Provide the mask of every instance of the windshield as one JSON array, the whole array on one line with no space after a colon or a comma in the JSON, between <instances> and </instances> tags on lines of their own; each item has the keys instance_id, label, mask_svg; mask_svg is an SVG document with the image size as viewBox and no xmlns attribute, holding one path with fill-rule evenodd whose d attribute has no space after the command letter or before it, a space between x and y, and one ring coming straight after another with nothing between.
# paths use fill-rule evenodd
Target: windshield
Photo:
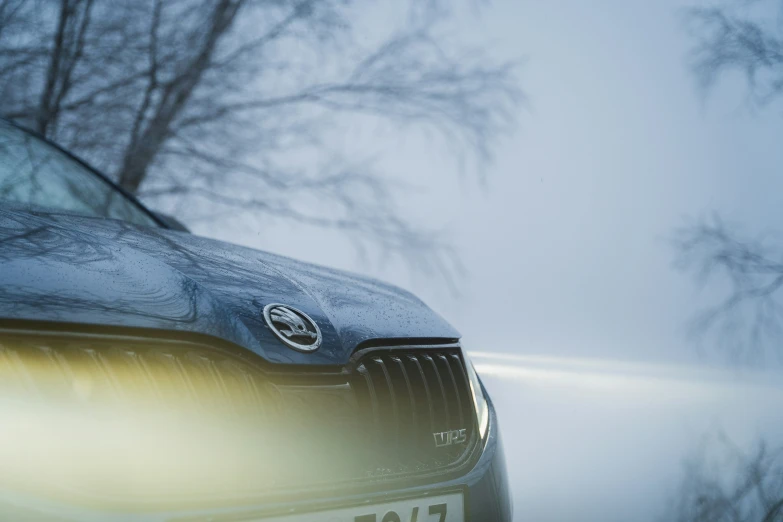
<instances>
[{"instance_id":1,"label":"windshield","mask_svg":"<svg viewBox=\"0 0 783 522\"><path fill-rule=\"evenodd\" d=\"M27 132L0 119L0 204L9 203L75 213L87 216L116 219L140 225L159 226L142 208L88 168L53 146Z\"/></svg>"}]
</instances>

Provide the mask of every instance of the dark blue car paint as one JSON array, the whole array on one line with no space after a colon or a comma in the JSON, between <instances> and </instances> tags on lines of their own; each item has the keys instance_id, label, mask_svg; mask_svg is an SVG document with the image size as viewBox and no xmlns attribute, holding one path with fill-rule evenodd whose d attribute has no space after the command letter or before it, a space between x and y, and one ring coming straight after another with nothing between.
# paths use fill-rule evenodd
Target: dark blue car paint
<instances>
[{"instance_id":1,"label":"dark blue car paint","mask_svg":"<svg viewBox=\"0 0 783 522\"><path fill-rule=\"evenodd\" d=\"M412 294L381 282L239 246L180 232L136 226L111 220L0 209L0 318L183 331L219 337L253 352L273 363L344 365L359 344L372 339L417 338L458 339L459 333ZM323 345L317 352L305 354L290 350L276 339L263 320L262 308L271 302L281 302L303 310L317 322L323 334Z\"/></svg>"}]
</instances>

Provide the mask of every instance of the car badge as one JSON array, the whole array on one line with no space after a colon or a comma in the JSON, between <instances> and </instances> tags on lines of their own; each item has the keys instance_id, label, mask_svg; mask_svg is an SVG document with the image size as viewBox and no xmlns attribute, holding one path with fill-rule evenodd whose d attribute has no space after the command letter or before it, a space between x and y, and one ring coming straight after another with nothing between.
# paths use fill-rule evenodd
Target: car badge
<instances>
[{"instance_id":1,"label":"car badge","mask_svg":"<svg viewBox=\"0 0 783 522\"><path fill-rule=\"evenodd\" d=\"M460 429L433 433L435 441L435 446L438 447L449 446L455 444L461 444L466 442L466 429Z\"/></svg>"},{"instance_id":2,"label":"car badge","mask_svg":"<svg viewBox=\"0 0 783 522\"><path fill-rule=\"evenodd\" d=\"M265 306L263 310L265 321L275 335L285 344L292 349L303 352L313 352L320 347L322 340L322 334L317 324L307 314L293 307L281 304L273 303Z\"/></svg>"}]
</instances>

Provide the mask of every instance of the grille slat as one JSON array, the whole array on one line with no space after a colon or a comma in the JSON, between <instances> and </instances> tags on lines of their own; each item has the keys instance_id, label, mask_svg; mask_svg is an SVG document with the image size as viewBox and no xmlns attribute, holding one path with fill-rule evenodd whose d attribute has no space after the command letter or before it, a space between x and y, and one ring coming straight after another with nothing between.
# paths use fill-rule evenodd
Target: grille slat
<instances>
[{"instance_id":1,"label":"grille slat","mask_svg":"<svg viewBox=\"0 0 783 522\"><path fill-rule=\"evenodd\" d=\"M399 451L400 443L400 421L399 408L397 402L397 395L390 374L382 357L373 359L380 369L384 379L386 387L388 388L389 406L390 414L388 424L389 433L394 436L389 438L391 447L385 448L388 453L395 454Z\"/></svg>"},{"instance_id":2,"label":"grille slat","mask_svg":"<svg viewBox=\"0 0 783 522\"><path fill-rule=\"evenodd\" d=\"M462 360L458 354L450 354L448 358L454 374L458 382L463 382L467 383L469 378L466 371ZM472 396L469 390L469 385L467 386L458 386L458 389L462 404L464 404L466 408L470 408L472 404Z\"/></svg>"},{"instance_id":3,"label":"grille slat","mask_svg":"<svg viewBox=\"0 0 783 522\"><path fill-rule=\"evenodd\" d=\"M427 362L431 369L437 383L437 387L440 391L440 397L441 401L439 405L443 410L443 415L446 424L443 426L443 430L451 429L450 424L449 398L446 392L440 373L437 368L433 359L430 355L423 355L422 358Z\"/></svg>"},{"instance_id":4,"label":"grille slat","mask_svg":"<svg viewBox=\"0 0 783 522\"><path fill-rule=\"evenodd\" d=\"M436 358L442 361L442 365L445 369L447 374L448 374L451 385L451 391L453 392L453 396L456 400L457 410L458 426L464 426L464 413L458 385L454 374L448 360L445 355L439 354Z\"/></svg>"},{"instance_id":5,"label":"grille slat","mask_svg":"<svg viewBox=\"0 0 783 522\"><path fill-rule=\"evenodd\" d=\"M358 371L366 383L369 394L369 400L371 407L374 428L376 433L380 433L381 429L378 399L372 379L366 367L363 364L358 366Z\"/></svg>"},{"instance_id":6,"label":"grille slat","mask_svg":"<svg viewBox=\"0 0 783 522\"><path fill-rule=\"evenodd\" d=\"M410 408L410 432L414 438L419 434L418 422L418 417L416 405L416 397L414 393L410 378L403 362L399 357L393 356L390 358L398 367L403 378L408 397Z\"/></svg>"},{"instance_id":7,"label":"grille slat","mask_svg":"<svg viewBox=\"0 0 783 522\"><path fill-rule=\"evenodd\" d=\"M434 434L436 431L436 423L434 406L429 384L420 362L416 356L409 356L409 359L413 364L418 372L421 385L424 389L429 415L428 415L431 430Z\"/></svg>"}]
</instances>

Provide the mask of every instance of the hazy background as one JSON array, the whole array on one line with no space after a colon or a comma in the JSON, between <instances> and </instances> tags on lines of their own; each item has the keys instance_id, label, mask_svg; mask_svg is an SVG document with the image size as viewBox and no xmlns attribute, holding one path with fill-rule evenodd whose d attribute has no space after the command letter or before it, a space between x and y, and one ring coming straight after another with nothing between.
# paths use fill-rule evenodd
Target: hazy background
<instances>
[{"instance_id":1,"label":"hazy background","mask_svg":"<svg viewBox=\"0 0 783 522\"><path fill-rule=\"evenodd\" d=\"M695 2L626 0L604 1L561 0L556 2L500 0L478 13L466 8L453 35L465 41L489 39L491 51L499 56L524 59L521 78L529 102L520 110L519 131L502 142L485 186L468 178L459 183L431 156L428 142L414 139L384 144L389 164L421 190L407 200L407 212L448 229L468 272L457 297L432 280L409 275L404 266L361 262L345 239L321 231L298 242L299 229L280 222L268 227L254 222L232 230L195 226L198 232L380 277L413 290L460 329L470 350L533 356L517 358L475 357L500 413L514 490L517 520L652 520L660 518L679 487L684 461L712 434L722 429L739 444L750 445L760 434L780 442L783 392L776 377L762 376L763 369L702 371L704 366L723 366L726 358L686 337L686 321L721 292L719 287L698 288L689 275L673 270L674 251L668 241L677 227L715 211L757 230L778 226L782 195L783 121L775 111L752 113L744 103L744 85L733 77L703 99L687 66L690 45L681 10ZM343 138L360 152L375 151L374 135L363 130ZM375 12L368 14L368 34L385 17Z\"/></svg>"},{"instance_id":2,"label":"hazy background","mask_svg":"<svg viewBox=\"0 0 783 522\"><path fill-rule=\"evenodd\" d=\"M227 1L0 0L0 113L33 128L88 159L155 208L178 215L196 233L378 277L412 290L461 330L499 413L518 520L761 522L753 501L783 521L783 357L737 364L714 336L688 337L687 326L696 313L732 295L725 276L696 284L694 272L675 269L674 231L716 213L756 235L778 229L783 183L783 120L780 105L752 103L742 74L722 76L709 92L699 90L691 53L698 40L686 25L685 8L725 2L692 0L527 0ZM783 284L783 239L766 258L730 236L695 253L708 263L728 259L746 288L768 283L773 305ZM724 0L735 9L767 7L771 38L757 40L774 50L751 63L771 63L768 81L779 80L778 101L783 97L783 7L779 0ZM759 469L769 481L770 498L733 500L732 480L753 485ZM462 269L428 271L451 247ZM778 454L774 463L756 459L752 448L763 438ZM707 471L690 482L699 455L709 453ZM475 169L483 151L494 152L494 161ZM764 295L742 311L752 316ZM773 318L783 325L783 303ZM464 50L484 49L480 59ZM770 348L779 356L779 335Z\"/></svg>"},{"instance_id":3,"label":"hazy background","mask_svg":"<svg viewBox=\"0 0 783 522\"><path fill-rule=\"evenodd\" d=\"M374 143L375 135L361 126L341 138L363 156L384 149L383 160L396 175L421 189L406 199L406 212L445 228L456 245L467 272L456 298L438 282L409 274L404 265L384 265L359 259L349 242L336 233L308 231L283 222L254 221L229 229L196 222L195 231L309 260L378 276L414 291L459 328L471 348L491 351L665 361L700 361L683 330L688 317L715 297L709 288L699 293L691 278L672 269L674 252L668 242L675 228L714 211L752 227L774 225L780 203L783 122L774 111L750 115L743 105L744 86L728 82L703 101L686 62L690 45L681 10L695 2L661 1L540 2L500 0L481 10L464 9L451 37L487 41L493 55L523 60L520 77L529 102L520 109L518 133L503 139L484 186L470 178L454 182L453 168L433 158L427 139ZM367 22L379 23L386 15L373 6Z\"/></svg>"}]
</instances>

